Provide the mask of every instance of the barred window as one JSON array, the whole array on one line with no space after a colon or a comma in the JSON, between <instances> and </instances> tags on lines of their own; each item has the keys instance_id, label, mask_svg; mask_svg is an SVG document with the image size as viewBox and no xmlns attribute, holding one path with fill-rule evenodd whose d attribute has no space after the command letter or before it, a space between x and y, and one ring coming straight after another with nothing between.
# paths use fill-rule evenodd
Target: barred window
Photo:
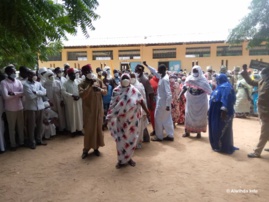
<instances>
[{"instance_id":1,"label":"barred window","mask_svg":"<svg viewBox=\"0 0 269 202\"><path fill-rule=\"evenodd\" d=\"M210 57L210 52L211 54L210 47L192 47L190 48L186 48L186 50L185 57L189 58L190 57Z\"/></svg>"},{"instance_id":2,"label":"barred window","mask_svg":"<svg viewBox=\"0 0 269 202\"><path fill-rule=\"evenodd\" d=\"M249 49L249 55L269 55L269 47L265 45L259 45L261 46L254 47Z\"/></svg>"},{"instance_id":3,"label":"barred window","mask_svg":"<svg viewBox=\"0 0 269 202\"><path fill-rule=\"evenodd\" d=\"M48 56L48 61L62 61L62 53L60 52L54 55Z\"/></svg>"},{"instance_id":4,"label":"barred window","mask_svg":"<svg viewBox=\"0 0 269 202\"><path fill-rule=\"evenodd\" d=\"M67 60L77 60L75 61L87 60L87 52L85 51L82 51L78 52L67 52Z\"/></svg>"},{"instance_id":5,"label":"barred window","mask_svg":"<svg viewBox=\"0 0 269 202\"><path fill-rule=\"evenodd\" d=\"M140 59L140 50L138 49L134 50L119 50L118 55L119 53L119 59L121 60L136 59Z\"/></svg>"},{"instance_id":6,"label":"barred window","mask_svg":"<svg viewBox=\"0 0 269 202\"><path fill-rule=\"evenodd\" d=\"M92 60L113 60L113 51L111 50L107 50L109 51L93 51L92 54Z\"/></svg>"},{"instance_id":7,"label":"barred window","mask_svg":"<svg viewBox=\"0 0 269 202\"><path fill-rule=\"evenodd\" d=\"M242 55L242 46L218 46L217 49L217 56L237 56Z\"/></svg>"},{"instance_id":8,"label":"barred window","mask_svg":"<svg viewBox=\"0 0 269 202\"><path fill-rule=\"evenodd\" d=\"M176 48L173 48L169 49L153 49L153 59L164 58L176 58Z\"/></svg>"}]
</instances>

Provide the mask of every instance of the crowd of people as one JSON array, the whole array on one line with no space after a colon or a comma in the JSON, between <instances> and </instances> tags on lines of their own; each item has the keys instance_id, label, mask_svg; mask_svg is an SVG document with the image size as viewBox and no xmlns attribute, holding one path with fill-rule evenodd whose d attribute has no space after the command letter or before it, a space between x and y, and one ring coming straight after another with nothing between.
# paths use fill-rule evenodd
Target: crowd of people
<instances>
[{"instance_id":1,"label":"crowd of people","mask_svg":"<svg viewBox=\"0 0 269 202\"><path fill-rule=\"evenodd\" d=\"M246 118L251 115L260 117L261 123L261 133L259 142L253 153L248 154L248 157L259 157L268 139L269 128L266 124L269 119L269 69L257 70L250 71L245 64L242 68L236 66L232 71L223 66L217 71L210 66L206 67L206 72L198 65L193 66L190 72L183 70L179 72L170 72L164 64L160 65L157 69L150 66L145 61L135 67L135 71L113 69L113 77L109 66L95 68L95 73L90 64L83 66L80 70L72 68L66 63L63 68L57 67L53 69L48 69L44 67L34 71L24 66L19 67L19 75L16 74L16 69L14 65L9 65L4 68L0 75L1 86L0 91L0 114L2 118L0 122L0 151L3 152L8 149L13 151L22 146L36 149L37 145L47 145L47 140L58 134L68 134L72 137L79 135L84 135L84 143L82 151L82 159L86 158L90 149L93 149L95 155L100 156L99 147L105 146L103 131L108 129L116 142L118 161L115 168L120 168L125 165L135 166L136 162L132 158L136 149L140 149L144 142L157 141L174 141L174 128L178 125L184 125L185 130L181 137L189 137L194 132L199 139L208 130L211 147L214 151L231 154L238 149L233 143L233 117ZM152 126L152 132L148 131L149 122Z\"/></svg>"}]
</instances>

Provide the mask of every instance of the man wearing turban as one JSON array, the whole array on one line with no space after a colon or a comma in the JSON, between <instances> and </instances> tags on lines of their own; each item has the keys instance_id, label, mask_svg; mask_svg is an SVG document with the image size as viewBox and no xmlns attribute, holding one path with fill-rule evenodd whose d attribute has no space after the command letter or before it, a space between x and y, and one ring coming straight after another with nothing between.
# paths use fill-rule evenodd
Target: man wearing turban
<instances>
[{"instance_id":1,"label":"man wearing turban","mask_svg":"<svg viewBox=\"0 0 269 202\"><path fill-rule=\"evenodd\" d=\"M103 123L103 118L104 114L102 96L107 94L107 88L100 79L93 75L92 69L90 64L89 64L82 67L82 73L85 77L85 79L78 87L79 91L79 95L82 100L83 116L84 142L84 146L82 155L82 159L85 159L88 155L89 149L93 149L96 156L100 156L99 147L104 146L104 138L102 129Z\"/></svg>"}]
</instances>

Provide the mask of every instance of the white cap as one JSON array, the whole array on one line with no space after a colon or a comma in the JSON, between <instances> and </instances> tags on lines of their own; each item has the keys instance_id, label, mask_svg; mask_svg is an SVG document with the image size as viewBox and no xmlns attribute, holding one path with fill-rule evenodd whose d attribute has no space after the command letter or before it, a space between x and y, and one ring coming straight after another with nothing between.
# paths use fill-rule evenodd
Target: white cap
<instances>
[{"instance_id":1,"label":"white cap","mask_svg":"<svg viewBox=\"0 0 269 202\"><path fill-rule=\"evenodd\" d=\"M45 78L48 78L50 74L51 75L55 75L54 74L51 70L47 70L45 74L44 75Z\"/></svg>"},{"instance_id":2,"label":"white cap","mask_svg":"<svg viewBox=\"0 0 269 202\"><path fill-rule=\"evenodd\" d=\"M43 68L39 68L38 73L39 74L41 74L47 71L47 68L45 67L41 67Z\"/></svg>"},{"instance_id":3,"label":"white cap","mask_svg":"<svg viewBox=\"0 0 269 202\"><path fill-rule=\"evenodd\" d=\"M207 71L210 70L212 70L212 66L208 66L206 67Z\"/></svg>"},{"instance_id":4,"label":"white cap","mask_svg":"<svg viewBox=\"0 0 269 202\"><path fill-rule=\"evenodd\" d=\"M109 66L105 66L104 69L106 71L111 69Z\"/></svg>"}]
</instances>

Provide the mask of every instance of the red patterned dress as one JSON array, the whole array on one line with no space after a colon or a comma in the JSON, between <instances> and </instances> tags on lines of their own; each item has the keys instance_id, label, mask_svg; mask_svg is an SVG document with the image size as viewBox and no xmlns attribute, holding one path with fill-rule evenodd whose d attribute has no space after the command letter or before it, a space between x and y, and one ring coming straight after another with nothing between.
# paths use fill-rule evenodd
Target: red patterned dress
<instances>
[{"instance_id":1,"label":"red patterned dress","mask_svg":"<svg viewBox=\"0 0 269 202\"><path fill-rule=\"evenodd\" d=\"M178 98L180 91L180 85L176 80L176 78L171 78L171 76L169 80L170 82L170 87L172 94L172 109L171 111L173 123L177 123L180 117L180 111Z\"/></svg>"},{"instance_id":2,"label":"red patterned dress","mask_svg":"<svg viewBox=\"0 0 269 202\"><path fill-rule=\"evenodd\" d=\"M179 117L177 121L178 124L184 124L185 120L185 111L186 99L184 94L183 94L180 101L179 106ZM180 91L180 93L183 89L184 83L182 82L179 87Z\"/></svg>"},{"instance_id":3,"label":"red patterned dress","mask_svg":"<svg viewBox=\"0 0 269 202\"><path fill-rule=\"evenodd\" d=\"M112 135L116 142L117 151L118 157L118 162L121 164L126 164L132 157L137 144L137 142L139 135L139 130L141 114L141 106L139 103L143 102L143 97L135 87L131 85L128 87L123 87L120 85L114 89L107 116L108 123L108 127Z\"/></svg>"}]
</instances>

